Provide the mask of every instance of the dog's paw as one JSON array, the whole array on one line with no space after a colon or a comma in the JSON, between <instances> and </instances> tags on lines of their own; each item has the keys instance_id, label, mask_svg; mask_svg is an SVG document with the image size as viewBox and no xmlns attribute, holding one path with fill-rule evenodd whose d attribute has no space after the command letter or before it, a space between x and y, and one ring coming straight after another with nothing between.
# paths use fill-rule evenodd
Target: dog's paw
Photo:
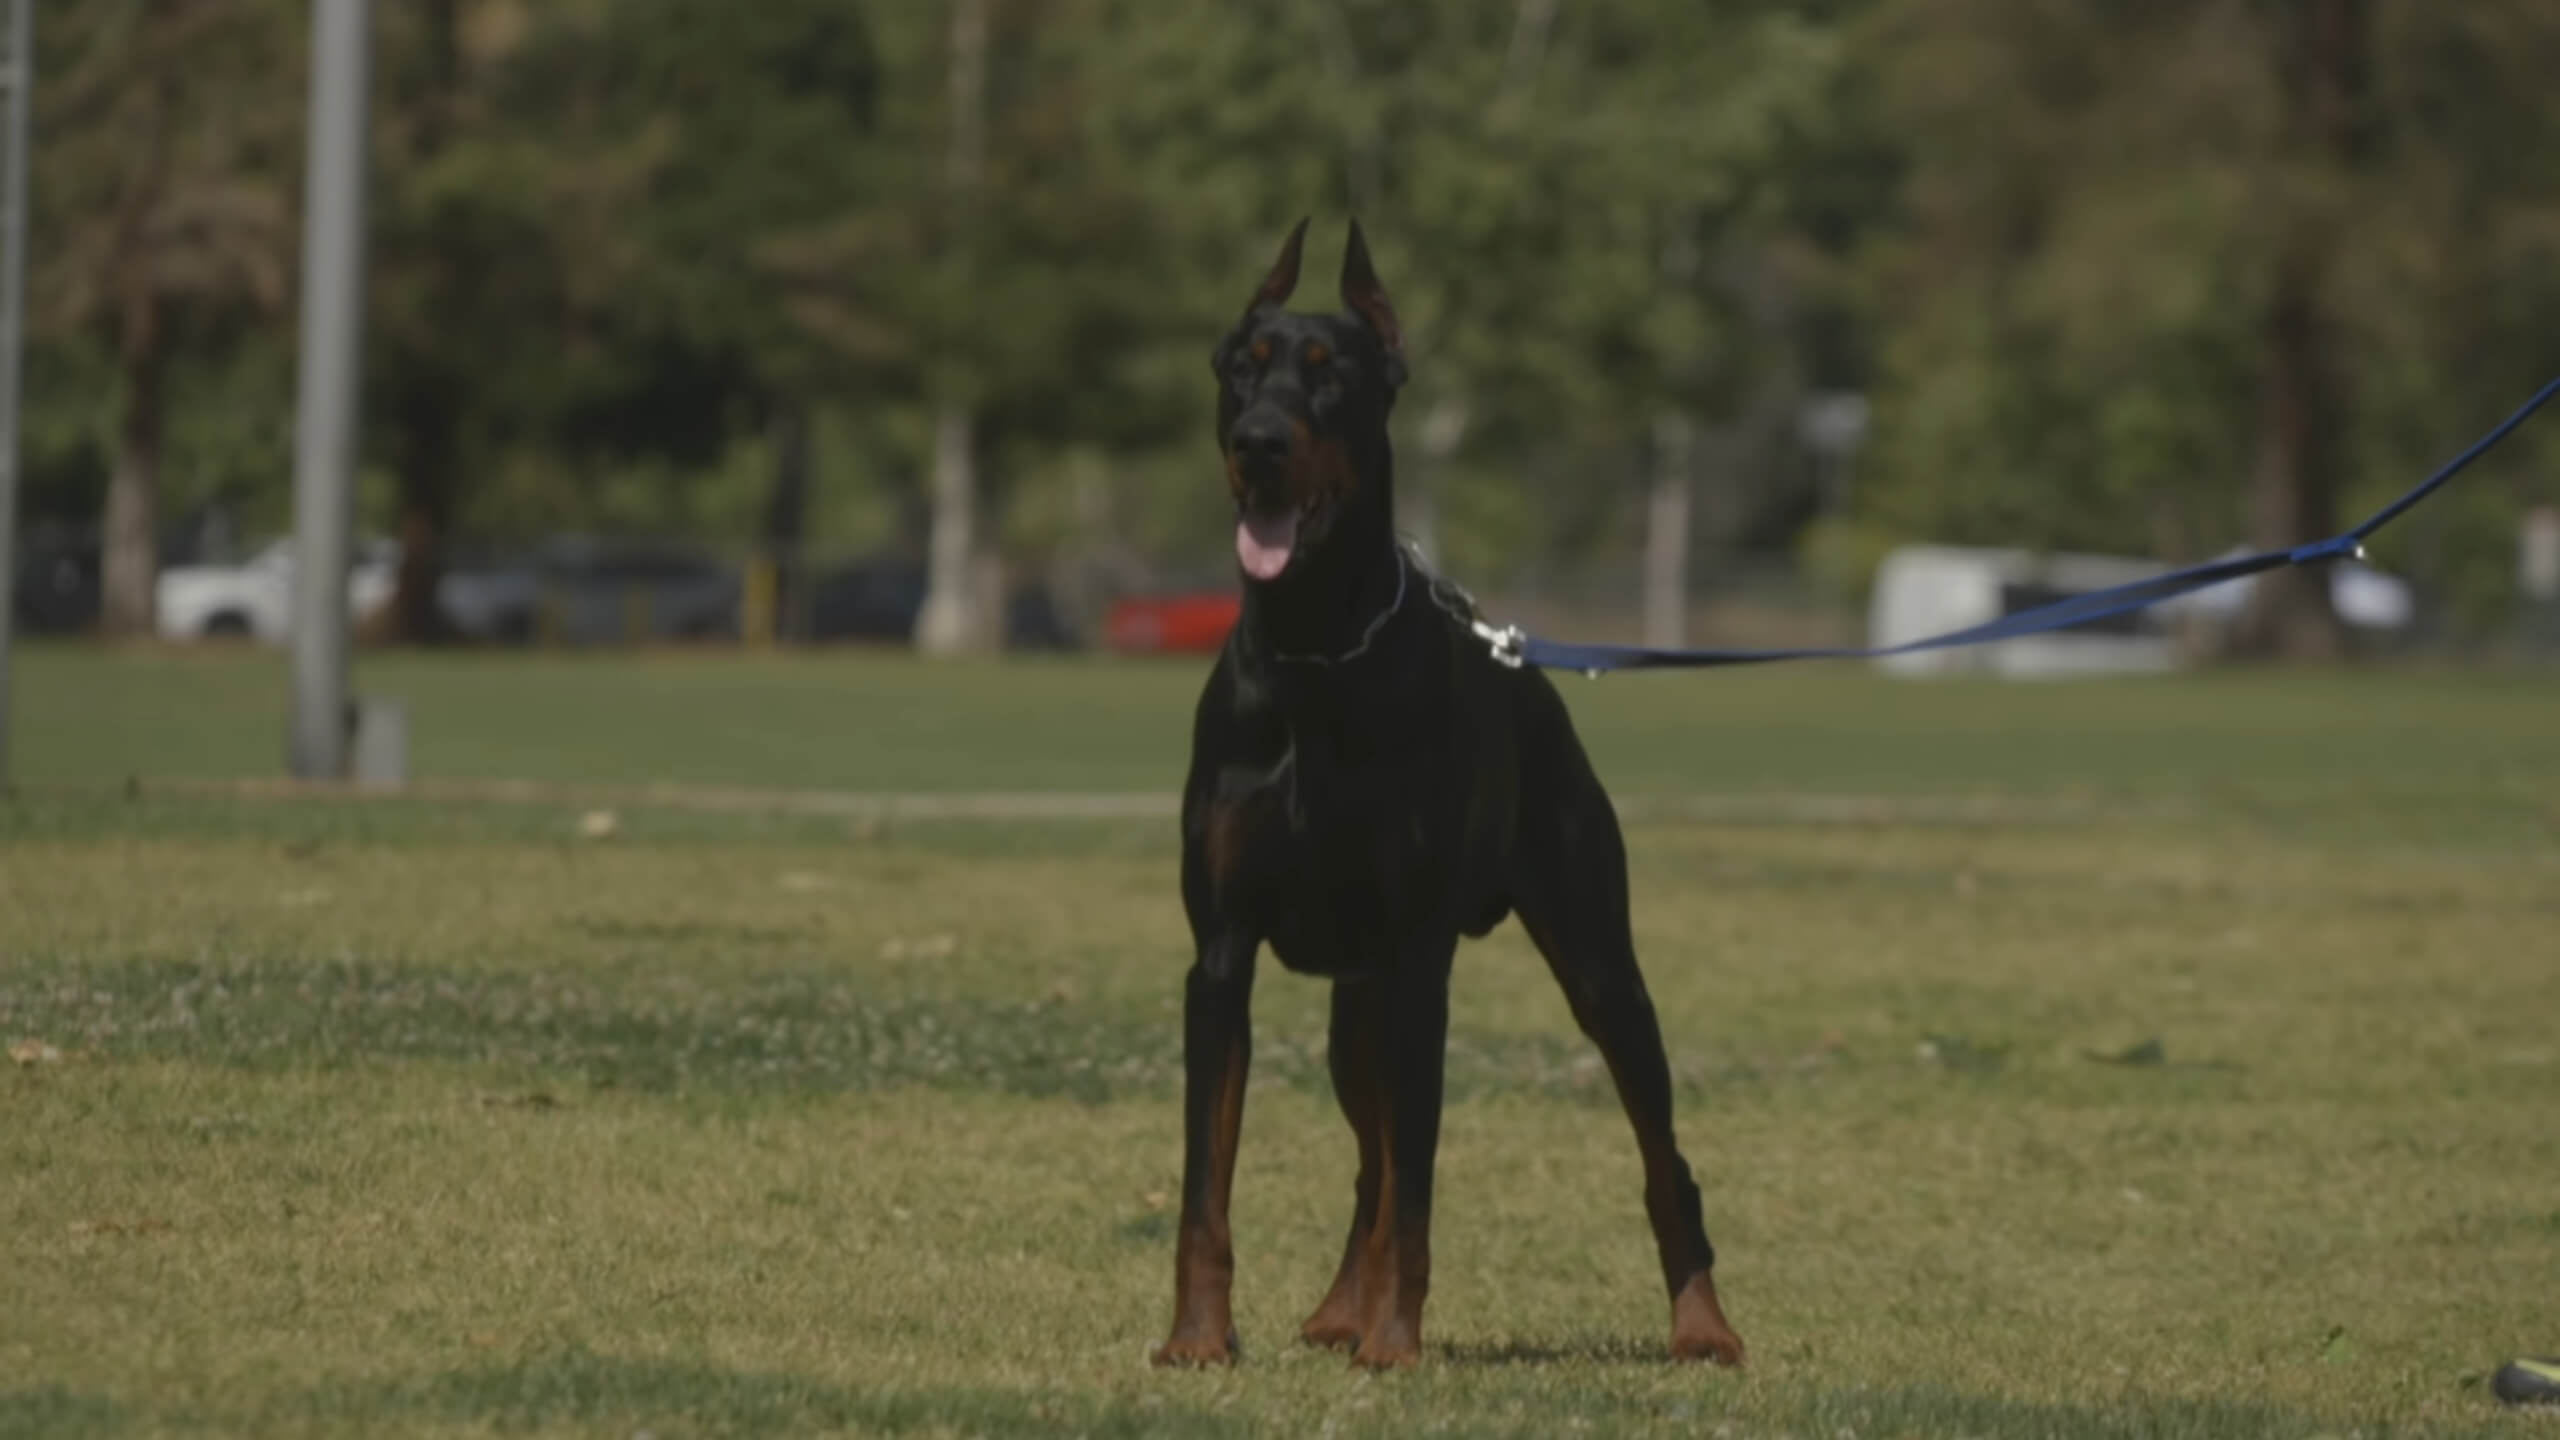
<instances>
[{"instance_id":1,"label":"dog's paw","mask_svg":"<svg viewBox=\"0 0 2560 1440\"><path fill-rule=\"evenodd\" d=\"M1418 1364L1420 1357L1418 1344L1367 1344L1363 1343L1352 1353L1351 1364L1357 1369L1380 1371L1409 1368Z\"/></svg>"},{"instance_id":2,"label":"dog's paw","mask_svg":"<svg viewBox=\"0 0 2560 1440\"><path fill-rule=\"evenodd\" d=\"M1346 1350L1355 1349L1360 1339L1360 1332L1357 1327L1347 1322L1326 1320L1313 1317L1303 1325L1300 1333L1302 1342L1313 1347Z\"/></svg>"},{"instance_id":3,"label":"dog's paw","mask_svg":"<svg viewBox=\"0 0 2560 1440\"><path fill-rule=\"evenodd\" d=\"M1177 1334L1153 1352L1152 1363L1159 1367L1199 1368L1233 1365L1241 1358L1242 1348L1236 1332L1231 1329L1222 1337Z\"/></svg>"},{"instance_id":4,"label":"dog's paw","mask_svg":"<svg viewBox=\"0 0 2560 1440\"><path fill-rule=\"evenodd\" d=\"M1671 1353L1678 1360L1703 1360L1727 1367L1739 1367L1745 1363L1745 1344L1723 1315L1710 1275L1702 1271L1693 1276L1674 1299Z\"/></svg>"},{"instance_id":5,"label":"dog's paw","mask_svg":"<svg viewBox=\"0 0 2560 1440\"><path fill-rule=\"evenodd\" d=\"M1741 1367L1745 1362L1744 1341L1728 1327L1707 1331L1674 1333L1669 1350L1675 1359L1686 1361L1708 1361L1723 1367Z\"/></svg>"},{"instance_id":6,"label":"dog's paw","mask_svg":"<svg viewBox=\"0 0 2560 1440\"><path fill-rule=\"evenodd\" d=\"M1350 1359L1355 1368L1374 1371L1408 1368L1418 1364L1420 1357L1419 1339L1411 1327L1391 1322L1380 1326L1360 1340Z\"/></svg>"},{"instance_id":7,"label":"dog's paw","mask_svg":"<svg viewBox=\"0 0 2560 1440\"><path fill-rule=\"evenodd\" d=\"M1357 1301L1351 1293L1339 1292L1329 1295L1301 1326L1300 1335L1302 1342L1315 1347L1350 1350L1356 1348L1361 1336Z\"/></svg>"}]
</instances>

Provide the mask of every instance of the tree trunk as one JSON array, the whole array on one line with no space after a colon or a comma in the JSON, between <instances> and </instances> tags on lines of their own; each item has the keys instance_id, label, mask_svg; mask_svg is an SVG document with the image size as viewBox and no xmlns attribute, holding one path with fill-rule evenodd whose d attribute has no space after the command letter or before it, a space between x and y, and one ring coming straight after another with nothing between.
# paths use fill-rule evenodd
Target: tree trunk
<instances>
[{"instance_id":1,"label":"tree trunk","mask_svg":"<svg viewBox=\"0 0 2560 1440\"><path fill-rule=\"evenodd\" d=\"M400 550L394 592L378 624L373 617L357 617L358 626L374 630L389 644L440 645L458 638L438 601L443 565L441 550L446 527L438 501L411 492L404 482L399 527Z\"/></svg>"},{"instance_id":2,"label":"tree trunk","mask_svg":"<svg viewBox=\"0 0 2560 1440\"><path fill-rule=\"evenodd\" d=\"M1669 357L1659 381L1666 404L1655 414L1642 582L1644 643L1655 648L1679 648L1686 643L1688 611L1688 563L1692 541L1697 440L1696 417L1685 407L1698 392L1699 358L1693 354ZM1683 206L1667 214L1658 256L1658 282L1665 297L1688 291L1695 283L1701 263L1695 212Z\"/></svg>"},{"instance_id":3,"label":"tree trunk","mask_svg":"<svg viewBox=\"0 0 2560 1440\"><path fill-rule=\"evenodd\" d=\"M795 401L786 403L773 420L774 469L764 519L765 560L772 568L774 637L785 640L805 638L801 623L805 537L810 477L810 420L806 407Z\"/></svg>"},{"instance_id":4,"label":"tree trunk","mask_svg":"<svg viewBox=\"0 0 2560 1440\"><path fill-rule=\"evenodd\" d=\"M2320 205L2303 205L2290 217L2264 325L2257 454L2251 501L2253 537L2260 548L2281 548L2328 537L2336 528L2340 460L2337 429L2347 410L2347 381L2338 356L2339 336L2326 315L2326 287L2339 219ZM2347 180L2370 148L2370 18L2366 0L2307 0L2287 13L2277 66L2286 97L2294 163L2333 182ZM2345 633L2332 605L2329 570L2322 568L2271 571L2258 580L2235 639L2243 653L2306 659L2334 658L2345 650Z\"/></svg>"},{"instance_id":5,"label":"tree trunk","mask_svg":"<svg viewBox=\"0 0 2560 1440\"><path fill-rule=\"evenodd\" d=\"M1426 565L1437 568L1441 562L1441 517L1440 496L1447 466L1459 450L1471 420L1471 410L1463 395L1444 393L1427 411L1420 427L1418 463L1398 485L1396 498L1403 512L1398 520Z\"/></svg>"},{"instance_id":6,"label":"tree trunk","mask_svg":"<svg viewBox=\"0 0 2560 1440\"><path fill-rule=\"evenodd\" d=\"M2297 266L2289 266L2266 326L2257 454L2251 494L2252 534L2259 549L2277 549L2325 538L2336 530L2336 383L2323 354L2322 326ZM2236 640L2243 653L2301 659L2330 659L2344 652L2344 633L2331 601L2329 568L2280 568L2258 578Z\"/></svg>"},{"instance_id":7,"label":"tree trunk","mask_svg":"<svg viewBox=\"0 0 2560 1440\"><path fill-rule=\"evenodd\" d=\"M458 477L457 397L438 384L422 382L411 386L399 405L399 427L403 454L398 476L400 557L393 593L381 613L355 618L363 637L370 642L415 645L444 645L460 638L438 600L444 565L443 547L450 533Z\"/></svg>"},{"instance_id":8,"label":"tree trunk","mask_svg":"<svg viewBox=\"0 0 2560 1440\"><path fill-rule=\"evenodd\" d=\"M1557 9L1557 0L1518 0L1496 103L1497 108L1515 109L1524 104L1534 88L1544 61Z\"/></svg>"},{"instance_id":9,"label":"tree trunk","mask_svg":"<svg viewBox=\"0 0 2560 1440\"><path fill-rule=\"evenodd\" d=\"M1694 422L1689 415L1672 409L1655 417L1653 471L1647 510L1647 530L1644 569L1644 644L1660 648L1678 648L1685 644L1689 602L1688 563L1692 535Z\"/></svg>"},{"instance_id":10,"label":"tree trunk","mask_svg":"<svg viewBox=\"0 0 2560 1440\"><path fill-rule=\"evenodd\" d=\"M404 388L398 411L403 452L398 472L400 561L391 598L381 613L353 618L367 641L438 646L460 638L438 599L460 471L458 420L463 382L430 367L430 379L416 379ZM453 128L454 110L461 80L457 0L424 0L424 33L431 87L416 109L414 163L424 168L443 152Z\"/></svg>"},{"instance_id":11,"label":"tree trunk","mask_svg":"<svg viewBox=\"0 0 2560 1440\"><path fill-rule=\"evenodd\" d=\"M987 567L978 554L978 480L972 407L951 393L956 383L946 378L936 421L925 600L916 621L915 644L925 654L949 654L988 647L991 637L979 598ZM949 95L952 121L945 175L955 232L953 242L964 263L974 241L974 203L983 175L985 142L985 84L988 31L987 0L950 0Z\"/></svg>"},{"instance_id":12,"label":"tree trunk","mask_svg":"<svg viewBox=\"0 0 2560 1440\"><path fill-rule=\"evenodd\" d=\"M106 503L102 561L102 629L110 637L148 636L156 630L156 587L158 575L158 481L163 447L165 362L157 301L139 298L128 306L122 348L125 388L117 451Z\"/></svg>"},{"instance_id":13,"label":"tree trunk","mask_svg":"<svg viewBox=\"0 0 2560 1440\"><path fill-rule=\"evenodd\" d=\"M946 405L937 418L935 452L931 481L931 516L927 560L927 593L916 623L916 648L928 654L953 654L986 648L985 622L978 603L980 568L975 562L977 485L973 419L966 407Z\"/></svg>"},{"instance_id":14,"label":"tree trunk","mask_svg":"<svg viewBox=\"0 0 2560 1440\"><path fill-rule=\"evenodd\" d=\"M413 473L402 475L399 530L400 556L393 594L381 617L357 617L374 637L392 643L414 645L445 645L460 638L438 600L444 565L443 546L448 535L452 488L448 480L429 480Z\"/></svg>"}]
</instances>

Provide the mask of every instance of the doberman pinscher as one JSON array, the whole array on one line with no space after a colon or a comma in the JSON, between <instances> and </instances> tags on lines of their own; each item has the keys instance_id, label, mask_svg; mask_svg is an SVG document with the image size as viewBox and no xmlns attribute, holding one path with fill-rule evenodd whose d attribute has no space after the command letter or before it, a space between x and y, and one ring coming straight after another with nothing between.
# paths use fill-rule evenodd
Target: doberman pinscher
<instances>
[{"instance_id":1,"label":"doberman pinscher","mask_svg":"<svg viewBox=\"0 0 2560 1440\"><path fill-rule=\"evenodd\" d=\"M1197 947L1185 994L1184 1172L1172 1334L1155 1356L1163 1364L1233 1361L1229 1208L1250 1052L1249 1001L1258 950L1266 943L1287 968L1332 980L1328 1069L1358 1146L1358 1179L1350 1231L1332 1287L1300 1332L1311 1343L1351 1348L1358 1366L1392 1367L1416 1360L1430 1271L1429 1234L1452 964L1459 936L1479 937L1517 913L1609 1067L1643 1155L1646 1203L1672 1308L1672 1354L1739 1364L1744 1346L1719 1309L1697 1187L1673 1136L1671 1078L1654 1011L1632 950L1621 830L1555 689L1538 671L1505 667L1473 633L1463 595L1422 571L1394 534L1388 415L1406 370L1397 321L1355 221L1350 230L1336 315L1287 313L1307 222L1301 221L1213 361L1219 385L1218 439L1236 512L1243 606L1197 709L1183 808L1182 895Z\"/></svg>"}]
</instances>

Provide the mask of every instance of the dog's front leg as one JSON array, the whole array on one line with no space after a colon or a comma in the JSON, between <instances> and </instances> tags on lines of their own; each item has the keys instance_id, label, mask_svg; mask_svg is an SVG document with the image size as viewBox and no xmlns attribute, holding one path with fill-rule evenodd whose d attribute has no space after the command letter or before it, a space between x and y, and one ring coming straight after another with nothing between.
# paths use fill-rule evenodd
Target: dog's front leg
<instances>
[{"instance_id":1,"label":"dog's front leg","mask_svg":"<svg viewBox=\"0 0 2560 1440\"><path fill-rule=\"evenodd\" d=\"M1250 1055L1250 1003L1256 941L1232 933L1207 938L1186 983L1184 1044L1185 1060L1184 1167L1180 1229L1177 1243L1175 1316L1170 1337L1153 1355L1158 1365L1233 1363L1239 1346L1232 1324L1230 1301L1234 1265L1229 1220L1229 1205Z\"/></svg>"}]
</instances>

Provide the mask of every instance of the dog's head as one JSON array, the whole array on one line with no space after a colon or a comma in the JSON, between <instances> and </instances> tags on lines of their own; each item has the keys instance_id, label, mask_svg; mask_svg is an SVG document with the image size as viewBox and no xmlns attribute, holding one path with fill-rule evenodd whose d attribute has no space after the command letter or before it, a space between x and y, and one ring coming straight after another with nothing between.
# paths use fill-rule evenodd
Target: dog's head
<instances>
[{"instance_id":1,"label":"dog's head","mask_svg":"<svg viewBox=\"0 0 2560 1440\"><path fill-rule=\"evenodd\" d=\"M1383 475L1386 418L1406 373L1397 322L1356 220L1351 224L1339 288L1345 310L1328 316L1291 313L1282 308L1296 286L1306 221L1300 221L1234 330L1218 346L1211 361L1219 381L1218 436L1230 491L1238 510L1237 552L1244 573L1253 580L1271 581L1332 534L1345 514L1364 506L1384 507L1384 494L1363 494L1362 460L1375 456L1374 474Z\"/></svg>"}]
</instances>

